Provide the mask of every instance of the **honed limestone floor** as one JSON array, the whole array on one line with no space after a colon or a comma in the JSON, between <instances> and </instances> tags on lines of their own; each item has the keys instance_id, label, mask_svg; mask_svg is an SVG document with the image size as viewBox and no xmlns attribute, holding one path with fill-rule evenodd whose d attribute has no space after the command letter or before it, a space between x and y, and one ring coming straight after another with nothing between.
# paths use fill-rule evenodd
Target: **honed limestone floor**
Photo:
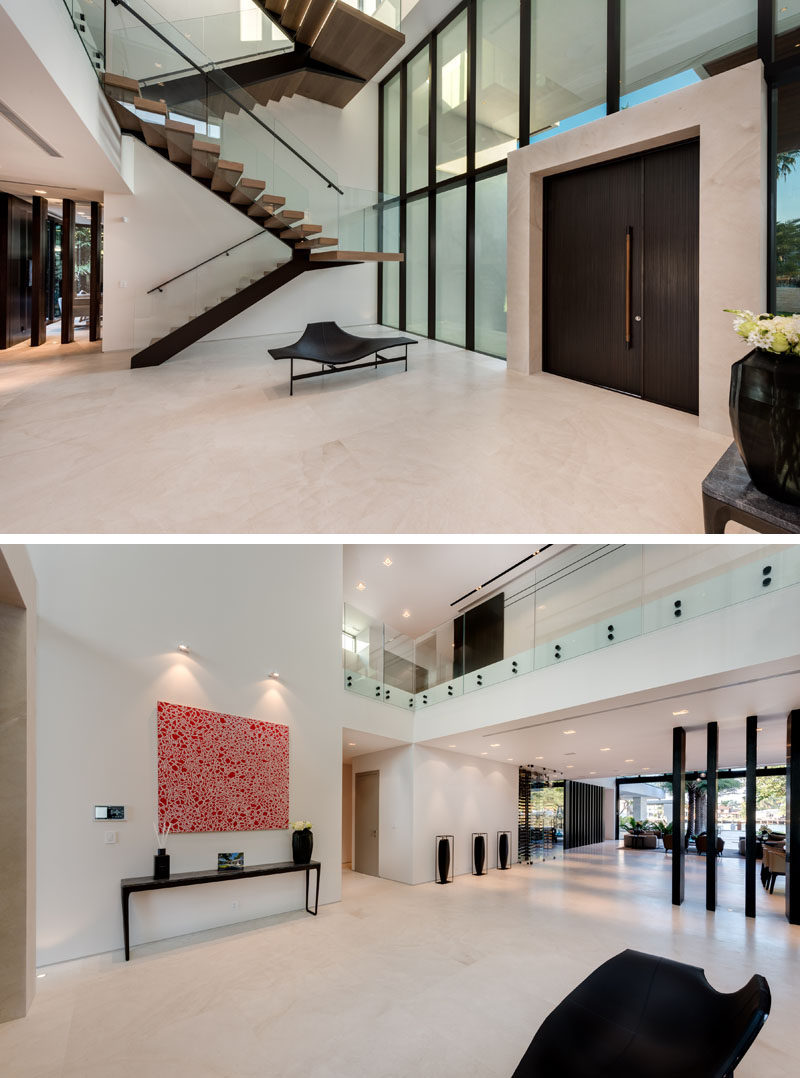
<instances>
[{"instance_id":1,"label":"honed limestone floor","mask_svg":"<svg viewBox=\"0 0 800 1078\"><path fill-rule=\"evenodd\" d=\"M0 1026L2 1073L9 1078L265 1078L471 1078L508 1078L545 1015L594 968L627 946L702 966L717 990L734 991L756 971L767 975L773 998L772 1015L737 1072L737 1078L795 1078L800 1050L798 954L800 930L784 921L782 895L767 896L758 886L758 918L743 918L743 866L737 858L720 862L720 907L715 915L704 911L704 859L687 860L687 900L680 909L670 905L670 859L659 851L621 851L614 842L569 853L564 860L475 877L461 876L445 888L434 883L411 887L345 871L342 902L322 907L316 919L297 913L136 948L128 965L119 952L49 967L28 1017Z\"/></svg>"},{"instance_id":2,"label":"honed limestone floor","mask_svg":"<svg viewBox=\"0 0 800 1078\"><path fill-rule=\"evenodd\" d=\"M732 439L699 429L696 417L547 374L525 377L507 372L504 362L425 339L411 349L408 374L398 365L297 383L293 399L288 396L288 364L267 358L266 347L289 342L294 335L199 343L160 367L130 372L127 353L95 353L88 345L16 347L0 358L0 533L202 533L697 533L703 530L699 483Z\"/></svg>"}]
</instances>

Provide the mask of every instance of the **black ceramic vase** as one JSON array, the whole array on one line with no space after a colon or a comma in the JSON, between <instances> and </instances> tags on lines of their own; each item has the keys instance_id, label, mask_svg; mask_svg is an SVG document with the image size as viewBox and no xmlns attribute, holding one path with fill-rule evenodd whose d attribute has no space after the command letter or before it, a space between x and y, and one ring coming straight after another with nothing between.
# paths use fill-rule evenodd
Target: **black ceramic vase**
<instances>
[{"instance_id":1,"label":"black ceramic vase","mask_svg":"<svg viewBox=\"0 0 800 1078\"><path fill-rule=\"evenodd\" d=\"M505 833L501 833L499 839L498 848L499 868L504 870L508 867L509 853L509 836Z\"/></svg>"},{"instance_id":2,"label":"black ceramic vase","mask_svg":"<svg viewBox=\"0 0 800 1078\"><path fill-rule=\"evenodd\" d=\"M154 856L154 879L168 879L170 876L170 855L166 853L166 848L159 848L157 852Z\"/></svg>"},{"instance_id":3,"label":"black ceramic vase","mask_svg":"<svg viewBox=\"0 0 800 1078\"><path fill-rule=\"evenodd\" d=\"M800 357L775 354L756 349L732 366L729 405L734 438L753 485L761 492L781 502L800 505Z\"/></svg>"},{"instance_id":4,"label":"black ceramic vase","mask_svg":"<svg viewBox=\"0 0 800 1078\"><path fill-rule=\"evenodd\" d=\"M293 860L295 864L309 864L313 848L313 832L309 829L300 830L294 831L292 835L292 846Z\"/></svg>"},{"instance_id":5,"label":"black ceramic vase","mask_svg":"<svg viewBox=\"0 0 800 1078\"><path fill-rule=\"evenodd\" d=\"M440 838L438 843L437 858L437 863L439 879L440 883L444 884L448 882L450 863L450 844L448 838Z\"/></svg>"},{"instance_id":6,"label":"black ceramic vase","mask_svg":"<svg viewBox=\"0 0 800 1078\"><path fill-rule=\"evenodd\" d=\"M474 840L474 862L475 874L482 875L485 861L485 839L483 835L477 835Z\"/></svg>"}]
</instances>

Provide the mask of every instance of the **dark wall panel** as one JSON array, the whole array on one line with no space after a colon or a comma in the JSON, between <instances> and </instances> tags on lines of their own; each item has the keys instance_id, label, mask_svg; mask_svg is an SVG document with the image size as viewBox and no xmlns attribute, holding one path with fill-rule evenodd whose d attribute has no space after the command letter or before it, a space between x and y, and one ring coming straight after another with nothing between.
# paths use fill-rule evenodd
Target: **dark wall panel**
<instances>
[{"instance_id":1,"label":"dark wall panel","mask_svg":"<svg viewBox=\"0 0 800 1078\"><path fill-rule=\"evenodd\" d=\"M504 594L500 593L476 607L454 621L454 641L453 676L458 677L502 660L504 648Z\"/></svg>"},{"instance_id":2,"label":"dark wall panel","mask_svg":"<svg viewBox=\"0 0 800 1078\"><path fill-rule=\"evenodd\" d=\"M564 850L601 842L604 838L604 788L593 784L567 780L565 784L564 829Z\"/></svg>"}]
</instances>

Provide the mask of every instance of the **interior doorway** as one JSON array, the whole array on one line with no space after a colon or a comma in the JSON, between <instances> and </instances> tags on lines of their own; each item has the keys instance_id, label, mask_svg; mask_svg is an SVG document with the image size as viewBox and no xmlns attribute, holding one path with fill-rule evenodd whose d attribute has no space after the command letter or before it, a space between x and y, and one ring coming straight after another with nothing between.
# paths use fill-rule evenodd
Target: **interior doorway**
<instances>
[{"instance_id":1,"label":"interior doorway","mask_svg":"<svg viewBox=\"0 0 800 1078\"><path fill-rule=\"evenodd\" d=\"M642 398L652 402L698 414L698 359L699 141L695 139L611 162L548 177L544 180L544 370Z\"/></svg>"},{"instance_id":2,"label":"interior doorway","mask_svg":"<svg viewBox=\"0 0 800 1078\"><path fill-rule=\"evenodd\" d=\"M355 774L355 804L354 809L355 835L353 867L354 871L375 876L379 876L379 793L380 775L379 770Z\"/></svg>"}]
</instances>

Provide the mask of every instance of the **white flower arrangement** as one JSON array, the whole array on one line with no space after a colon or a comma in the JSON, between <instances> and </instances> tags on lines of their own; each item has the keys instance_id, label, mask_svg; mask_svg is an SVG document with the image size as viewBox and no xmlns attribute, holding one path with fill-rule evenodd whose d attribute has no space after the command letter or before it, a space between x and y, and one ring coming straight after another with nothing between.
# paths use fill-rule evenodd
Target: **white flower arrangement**
<instances>
[{"instance_id":1,"label":"white flower arrangement","mask_svg":"<svg viewBox=\"0 0 800 1078\"><path fill-rule=\"evenodd\" d=\"M779 316L766 313L757 315L748 310L725 309L727 313L734 313L733 327L736 332L753 347L779 355L800 355L800 315Z\"/></svg>"},{"instance_id":2,"label":"white flower arrangement","mask_svg":"<svg viewBox=\"0 0 800 1078\"><path fill-rule=\"evenodd\" d=\"M301 820L290 823L290 827L295 831L310 830L312 829L312 825L311 821L304 821Z\"/></svg>"}]
</instances>

